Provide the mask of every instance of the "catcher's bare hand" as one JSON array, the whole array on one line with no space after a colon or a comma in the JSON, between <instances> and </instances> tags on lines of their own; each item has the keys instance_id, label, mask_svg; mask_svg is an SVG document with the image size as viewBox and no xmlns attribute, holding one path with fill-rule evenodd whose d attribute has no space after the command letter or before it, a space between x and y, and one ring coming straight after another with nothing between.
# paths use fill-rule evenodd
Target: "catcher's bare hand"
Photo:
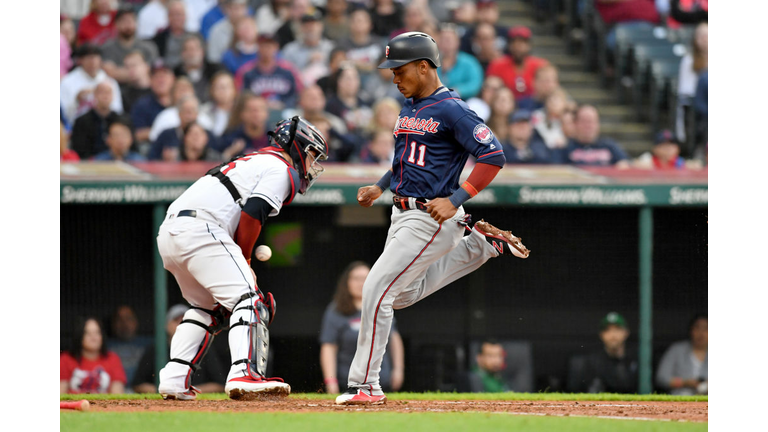
<instances>
[{"instance_id":1,"label":"catcher's bare hand","mask_svg":"<svg viewBox=\"0 0 768 432\"><path fill-rule=\"evenodd\" d=\"M357 197L359 205L364 207L368 207L372 206L374 201L382 195L382 191L379 187L375 185L361 187L358 191Z\"/></svg>"},{"instance_id":2,"label":"catcher's bare hand","mask_svg":"<svg viewBox=\"0 0 768 432\"><path fill-rule=\"evenodd\" d=\"M456 215L457 209L453 205L448 198L436 198L425 204L425 205L430 216L440 224Z\"/></svg>"}]
</instances>

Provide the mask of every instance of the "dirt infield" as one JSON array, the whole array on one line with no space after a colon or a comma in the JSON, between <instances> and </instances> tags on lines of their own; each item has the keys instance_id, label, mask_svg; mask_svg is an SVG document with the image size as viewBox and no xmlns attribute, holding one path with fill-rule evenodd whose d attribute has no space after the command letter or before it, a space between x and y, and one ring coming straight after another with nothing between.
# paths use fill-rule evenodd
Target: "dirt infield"
<instances>
[{"instance_id":1,"label":"dirt infield","mask_svg":"<svg viewBox=\"0 0 768 432\"><path fill-rule=\"evenodd\" d=\"M708 422L708 402L636 402L558 401L442 401L405 400L389 401L384 405L368 407L350 406L338 406L331 400L291 399L269 401L242 401L220 400L176 401L150 400L91 400L91 412L152 412L175 411L224 412L372 412L376 411L391 412L483 412L528 415L571 416L678 421Z\"/></svg>"}]
</instances>

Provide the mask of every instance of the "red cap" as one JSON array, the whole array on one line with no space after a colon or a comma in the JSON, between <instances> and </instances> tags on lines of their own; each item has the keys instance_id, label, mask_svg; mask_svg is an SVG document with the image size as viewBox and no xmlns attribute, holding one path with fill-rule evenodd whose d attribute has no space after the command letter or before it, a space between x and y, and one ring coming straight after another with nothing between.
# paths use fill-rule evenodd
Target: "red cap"
<instances>
[{"instance_id":1,"label":"red cap","mask_svg":"<svg viewBox=\"0 0 768 432\"><path fill-rule=\"evenodd\" d=\"M522 38L528 40L531 38L532 34L531 30L527 27L523 26L517 26L509 29L508 33L508 37L510 40L516 38Z\"/></svg>"}]
</instances>

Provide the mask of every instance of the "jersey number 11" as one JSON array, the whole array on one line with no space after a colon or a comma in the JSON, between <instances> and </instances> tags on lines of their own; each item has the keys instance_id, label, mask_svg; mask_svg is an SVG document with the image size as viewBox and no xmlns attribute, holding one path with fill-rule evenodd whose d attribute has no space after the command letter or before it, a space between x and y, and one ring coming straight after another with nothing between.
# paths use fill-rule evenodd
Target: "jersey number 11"
<instances>
[{"instance_id":1,"label":"jersey number 11","mask_svg":"<svg viewBox=\"0 0 768 432\"><path fill-rule=\"evenodd\" d=\"M419 166L424 167L426 162L424 161L426 150L426 145L424 144L418 146L418 152L419 154L417 162L415 158L416 154L417 144L414 140L411 144L411 150L410 154L408 158L408 162L415 163Z\"/></svg>"}]
</instances>

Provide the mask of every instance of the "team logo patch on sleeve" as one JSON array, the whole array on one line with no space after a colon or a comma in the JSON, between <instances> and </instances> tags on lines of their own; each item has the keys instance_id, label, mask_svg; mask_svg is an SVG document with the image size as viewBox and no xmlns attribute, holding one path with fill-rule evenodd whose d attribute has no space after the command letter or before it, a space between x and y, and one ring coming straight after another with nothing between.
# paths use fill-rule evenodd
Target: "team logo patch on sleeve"
<instances>
[{"instance_id":1,"label":"team logo patch on sleeve","mask_svg":"<svg viewBox=\"0 0 768 432\"><path fill-rule=\"evenodd\" d=\"M487 125L483 124L478 124L473 131L473 135L476 140L481 143L486 144L490 143L493 140L494 136L491 130Z\"/></svg>"}]
</instances>

